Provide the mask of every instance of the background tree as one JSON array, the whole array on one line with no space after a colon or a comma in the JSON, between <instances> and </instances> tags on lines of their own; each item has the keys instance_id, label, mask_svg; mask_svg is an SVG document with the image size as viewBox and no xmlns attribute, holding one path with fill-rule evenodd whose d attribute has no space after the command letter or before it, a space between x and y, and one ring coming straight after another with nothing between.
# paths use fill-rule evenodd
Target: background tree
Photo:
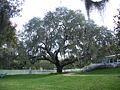
<instances>
[{"instance_id":1,"label":"background tree","mask_svg":"<svg viewBox=\"0 0 120 90\"><path fill-rule=\"evenodd\" d=\"M114 29L116 33L117 40L115 41L117 41L116 46L117 47L116 52L117 54L120 53L120 9L118 9L118 14L114 16L114 21L115 25Z\"/></svg>"},{"instance_id":2,"label":"background tree","mask_svg":"<svg viewBox=\"0 0 120 90\"><path fill-rule=\"evenodd\" d=\"M80 29L76 35L77 36L76 40L77 44L76 44L79 49L78 52L78 57L82 58L82 61L80 63L82 64L83 62L83 65L98 62L99 59L102 58L107 55L110 55L109 50L108 52L108 48L105 52L105 50L108 46L112 45L113 41L115 38L111 31L104 27L99 27L92 21L89 20L84 24L85 25L81 27L81 31ZM110 54L113 54L112 50L110 49L112 53Z\"/></svg>"},{"instance_id":3,"label":"background tree","mask_svg":"<svg viewBox=\"0 0 120 90\"><path fill-rule=\"evenodd\" d=\"M6 57L10 58L12 56L12 53L10 57L10 55L9 51L11 52L12 49L14 52L13 47L17 46L16 45L16 31L15 27L17 26L11 24L13 23L10 21L10 17L11 18L15 16L19 15L19 13L21 10L20 6L22 3L22 1L16 0L0 0L0 48L3 50L0 50L1 56L0 55L0 59L1 57L0 62L4 62L6 61L6 65L7 63L7 61L9 62L9 60L7 60L3 60L7 58ZM2 63L1 64L2 66Z\"/></svg>"},{"instance_id":4,"label":"background tree","mask_svg":"<svg viewBox=\"0 0 120 90\"><path fill-rule=\"evenodd\" d=\"M29 58L27 52L26 47L25 47L23 42L19 40L17 44L16 53L16 57L17 65L19 69L28 69L30 66Z\"/></svg>"},{"instance_id":5,"label":"background tree","mask_svg":"<svg viewBox=\"0 0 120 90\"><path fill-rule=\"evenodd\" d=\"M15 26L13 26L10 20L10 18L15 17L13 16L19 15L19 13L21 10L20 6L22 2L23 1L15 0L10 1L12 0L7 1L9 0L0 0L0 46L6 43L7 45L8 43L6 42L12 43L12 44L16 42L15 37Z\"/></svg>"},{"instance_id":6,"label":"background tree","mask_svg":"<svg viewBox=\"0 0 120 90\"><path fill-rule=\"evenodd\" d=\"M118 15L115 15L114 17L115 29L115 31L118 33L116 35L118 39L118 45L120 45L120 9L118 9Z\"/></svg>"},{"instance_id":7,"label":"background tree","mask_svg":"<svg viewBox=\"0 0 120 90\"><path fill-rule=\"evenodd\" d=\"M2 48L1 46L0 51L0 68L5 69L9 69L14 68L13 65L15 58L14 59L15 55L15 50L12 48L4 48L6 47Z\"/></svg>"}]
</instances>

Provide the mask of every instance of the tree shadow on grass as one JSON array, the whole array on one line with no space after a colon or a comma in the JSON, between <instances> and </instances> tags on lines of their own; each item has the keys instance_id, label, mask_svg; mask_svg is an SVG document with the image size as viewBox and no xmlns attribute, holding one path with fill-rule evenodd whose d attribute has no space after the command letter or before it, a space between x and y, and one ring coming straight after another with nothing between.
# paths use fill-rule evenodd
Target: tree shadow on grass
<instances>
[{"instance_id":1,"label":"tree shadow on grass","mask_svg":"<svg viewBox=\"0 0 120 90\"><path fill-rule=\"evenodd\" d=\"M61 73L57 73L43 74L25 74L11 75L7 75L3 78L0 78L0 80L5 79L31 79L40 78L44 78L54 76L68 73L69 72L65 72Z\"/></svg>"},{"instance_id":2,"label":"tree shadow on grass","mask_svg":"<svg viewBox=\"0 0 120 90\"><path fill-rule=\"evenodd\" d=\"M38 78L43 78L52 76L57 75L59 74L56 73L53 73L49 74L26 74L22 75L24 74L16 75L8 75L3 78L0 79L31 79L35 78L33 79Z\"/></svg>"}]
</instances>

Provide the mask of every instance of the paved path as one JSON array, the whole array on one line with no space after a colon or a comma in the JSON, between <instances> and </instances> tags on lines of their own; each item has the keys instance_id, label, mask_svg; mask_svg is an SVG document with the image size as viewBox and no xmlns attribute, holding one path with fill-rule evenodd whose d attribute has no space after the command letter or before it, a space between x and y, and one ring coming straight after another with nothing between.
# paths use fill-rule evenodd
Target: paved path
<instances>
[{"instance_id":1,"label":"paved path","mask_svg":"<svg viewBox=\"0 0 120 90\"><path fill-rule=\"evenodd\" d=\"M79 74L69 73L67 74L63 74L63 76L120 76L119 74L114 74L116 75L110 74L86 74L88 75L84 74Z\"/></svg>"}]
</instances>

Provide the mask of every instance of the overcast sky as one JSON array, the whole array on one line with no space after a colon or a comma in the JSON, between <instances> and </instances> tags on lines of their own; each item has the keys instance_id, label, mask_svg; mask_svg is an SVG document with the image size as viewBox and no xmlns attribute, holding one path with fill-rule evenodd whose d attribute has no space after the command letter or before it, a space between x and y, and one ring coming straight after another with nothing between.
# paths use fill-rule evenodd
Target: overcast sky
<instances>
[{"instance_id":1,"label":"overcast sky","mask_svg":"<svg viewBox=\"0 0 120 90\"><path fill-rule=\"evenodd\" d=\"M69 9L77 10L81 10L84 15L86 16L86 14L85 7L83 2L80 1L82 0L25 0L25 2L23 6L22 5L23 9L21 13L21 17L17 17L13 19L12 18L13 23L16 23L17 25L17 30L21 30L23 25L28 22L28 20L32 19L34 17L39 17L43 18L46 13L46 12L55 10L56 7L61 6L67 7ZM120 8L120 0L110 0L110 1L107 5L105 11L103 15L104 18L102 18L98 12L96 11L98 10L94 10L90 15L91 15L91 19L92 19L99 25L104 25L108 27L110 29L114 28L113 27L113 16L116 14L117 8Z\"/></svg>"}]
</instances>

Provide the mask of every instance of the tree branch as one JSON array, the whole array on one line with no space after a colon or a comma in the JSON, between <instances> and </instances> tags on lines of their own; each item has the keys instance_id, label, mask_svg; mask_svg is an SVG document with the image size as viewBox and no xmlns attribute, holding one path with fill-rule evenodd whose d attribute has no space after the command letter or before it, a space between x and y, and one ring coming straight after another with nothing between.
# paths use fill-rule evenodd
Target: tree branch
<instances>
[{"instance_id":1,"label":"tree branch","mask_svg":"<svg viewBox=\"0 0 120 90\"><path fill-rule=\"evenodd\" d=\"M37 60L46 60L54 64L56 63L56 62L50 59L50 58L43 55L39 57L38 56Z\"/></svg>"},{"instance_id":2,"label":"tree branch","mask_svg":"<svg viewBox=\"0 0 120 90\"><path fill-rule=\"evenodd\" d=\"M58 49L54 52L55 58L57 61L58 59L58 53L60 52L60 48Z\"/></svg>"},{"instance_id":3,"label":"tree branch","mask_svg":"<svg viewBox=\"0 0 120 90\"><path fill-rule=\"evenodd\" d=\"M38 46L38 48L42 48L44 50L49 54L52 59L56 59L54 57L54 54L51 52L50 51L47 47Z\"/></svg>"},{"instance_id":4,"label":"tree branch","mask_svg":"<svg viewBox=\"0 0 120 90\"><path fill-rule=\"evenodd\" d=\"M61 64L63 67L69 64L71 64L77 61L77 58L73 58L75 59L65 59L65 60L61 62Z\"/></svg>"}]
</instances>

